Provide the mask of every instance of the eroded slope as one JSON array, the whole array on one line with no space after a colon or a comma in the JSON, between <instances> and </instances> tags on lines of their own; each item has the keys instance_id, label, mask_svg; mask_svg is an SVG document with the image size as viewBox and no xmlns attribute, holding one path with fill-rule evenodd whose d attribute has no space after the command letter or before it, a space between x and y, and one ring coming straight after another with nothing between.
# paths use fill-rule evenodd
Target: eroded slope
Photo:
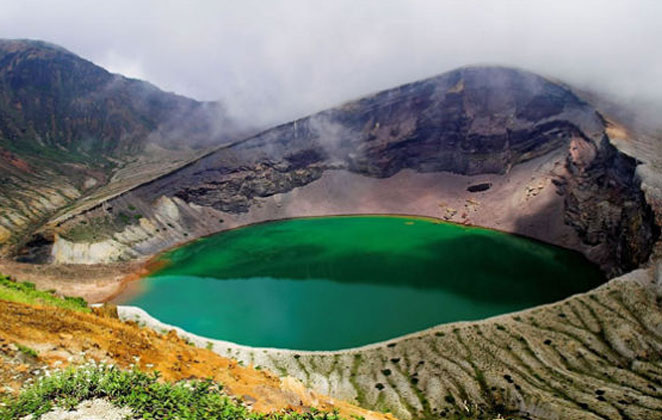
<instances>
[{"instance_id":1,"label":"eroded slope","mask_svg":"<svg viewBox=\"0 0 662 420\"><path fill-rule=\"evenodd\" d=\"M297 189L318 183L325 174L347 172L370 178L387 179L404 170L439 174L439 182L447 182L446 173L481 177L487 186L499 177L507 177L522 163L540 158L541 165L529 167L531 178L544 181L523 186L534 197L550 180L557 195L545 203L551 208L562 208L564 223L573 227L573 234L556 229L535 236L542 240L579 249L613 276L629 270L646 261L658 232L635 173L637 161L615 149L607 133L608 124L597 111L565 87L524 71L502 68L482 67L463 69L387 91L273 129L195 161L185 167L106 202L45 232L55 243L49 251L55 263L89 263L113 261L151 255L174 244L228 228L226 221L256 211L269 196L296 197ZM512 215L512 232L530 235L529 226L536 224L526 206ZM320 212L338 202L350 202L356 193L351 185L317 203ZM467 222L463 209L454 209L458 217L454 221ZM515 196L494 197L501 203ZM542 162L560 162L552 169ZM437 212L414 213L437 217ZM452 195L441 193L439 203Z\"/></svg>"}]
</instances>

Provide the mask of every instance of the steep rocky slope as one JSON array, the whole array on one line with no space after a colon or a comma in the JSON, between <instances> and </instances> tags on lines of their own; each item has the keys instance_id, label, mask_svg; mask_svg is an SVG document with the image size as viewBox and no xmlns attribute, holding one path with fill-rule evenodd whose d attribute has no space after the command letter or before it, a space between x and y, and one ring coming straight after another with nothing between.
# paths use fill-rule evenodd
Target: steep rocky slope
<instances>
[{"instance_id":1,"label":"steep rocky slope","mask_svg":"<svg viewBox=\"0 0 662 420\"><path fill-rule=\"evenodd\" d=\"M528 198L534 198L547 186L544 206L561 211L570 230L530 231L537 223L529 205L513 207L508 227L495 226L488 219L480 225L501 228L581 250L613 276L636 267L647 260L659 231L635 175L637 160L615 149L608 134L609 124L593 107L576 96L569 88L528 72L498 67L475 67L456 70L437 77L395 88L280 126L226 148L221 149L178 170L121 195L42 232L53 262L89 263L129 259L150 255L174 244L239 224L242 216L254 214L272 198L296 201L296 194L331 173L352 173L364 177L386 180L406 169L418 174L436 173L440 183L450 185L449 173L459 174L468 182L481 176L483 187L463 192L468 200L477 192L489 193L490 184L501 177L507 179L522 162L540 161L527 176L540 179L538 184L521 186ZM349 184L345 190L321 200L313 214L325 214L339 202L349 202L356 193ZM464 212L449 208L450 220L468 222ZM493 197L490 202L501 202L516 196ZM452 196L442 192L437 199L440 203ZM543 163L557 161L562 156L560 163L551 168ZM371 208L383 208L377 200ZM427 211L419 214L440 217ZM396 213L402 206L390 206ZM540 208L540 214L554 213ZM244 223L255 219L243 217Z\"/></svg>"},{"instance_id":2,"label":"steep rocky slope","mask_svg":"<svg viewBox=\"0 0 662 420\"><path fill-rule=\"evenodd\" d=\"M219 133L218 129L229 124L219 103L203 103L171 93L164 92L149 83L116 75L55 45L36 41L14 40L0 40L0 136L5 147L29 154L61 153L65 159L100 160L130 152L139 152L147 142L183 147L182 136L186 136L189 147L201 143L210 144Z\"/></svg>"},{"instance_id":3,"label":"steep rocky slope","mask_svg":"<svg viewBox=\"0 0 662 420\"><path fill-rule=\"evenodd\" d=\"M135 173L144 175L130 186L175 168L174 162L187 161L200 155L200 150L238 135L238 129L226 116L220 103L205 103L162 91L148 83L113 74L57 46L43 42L23 40L0 40L0 180L0 247L5 254L9 248L25 242L23 232L29 232L51 217L54 213L114 181L118 171L123 171L121 179L132 178ZM150 157L159 157L161 168L153 167ZM151 167L151 174L143 174L142 166Z\"/></svg>"}]
</instances>

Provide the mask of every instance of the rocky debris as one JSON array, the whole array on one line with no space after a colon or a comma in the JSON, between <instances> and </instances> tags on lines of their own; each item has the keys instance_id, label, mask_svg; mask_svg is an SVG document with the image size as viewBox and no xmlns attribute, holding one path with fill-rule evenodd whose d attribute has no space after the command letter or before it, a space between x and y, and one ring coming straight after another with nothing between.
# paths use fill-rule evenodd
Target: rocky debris
<instances>
[{"instance_id":1,"label":"rocky debris","mask_svg":"<svg viewBox=\"0 0 662 420\"><path fill-rule=\"evenodd\" d=\"M127 407L117 407L106 400L102 399L96 399L82 402L72 410L68 410L60 408L56 408L41 416L40 419L45 420L122 420L131 417L132 413L131 409ZM33 416L31 415L22 418L22 420L33 420Z\"/></svg>"},{"instance_id":2,"label":"rocky debris","mask_svg":"<svg viewBox=\"0 0 662 420\"><path fill-rule=\"evenodd\" d=\"M527 185L525 189L525 199L529 199L535 197L540 194L540 193L545 187L545 182L541 181L537 183L532 185Z\"/></svg>"},{"instance_id":3,"label":"rocky debris","mask_svg":"<svg viewBox=\"0 0 662 420\"><path fill-rule=\"evenodd\" d=\"M454 216L458 213L458 210L455 209L451 207L445 207L444 210L442 217L445 220L452 220Z\"/></svg>"},{"instance_id":4,"label":"rocky debris","mask_svg":"<svg viewBox=\"0 0 662 420\"><path fill-rule=\"evenodd\" d=\"M465 200L465 202L464 206L466 211L469 212L477 212L480 206L480 202L472 198L470 198Z\"/></svg>"}]
</instances>

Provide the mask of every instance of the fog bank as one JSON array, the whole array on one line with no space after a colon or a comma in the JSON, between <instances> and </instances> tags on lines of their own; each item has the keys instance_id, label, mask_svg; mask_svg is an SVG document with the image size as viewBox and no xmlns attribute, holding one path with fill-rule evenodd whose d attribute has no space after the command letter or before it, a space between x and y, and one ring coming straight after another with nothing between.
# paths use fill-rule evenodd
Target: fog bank
<instances>
[{"instance_id":1,"label":"fog bank","mask_svg":"<svg viewBox=\"0 0 662 420\"><path fill-rule=\"evenodd\" d=\"M235 1L204 1L120 0L105 2L23 0L19 2L3 2L0 11L0 37L40 39L56 43L112 71L147 80L165 89L203 100L222 100L233 116L260 125L284 121L320 110L359 96L470 64L499 64L525 68L562 79L574 85L607 93L621 101L644 103L649 111L662 103L662 60L658 45L662 37L662 1L501 1L347 0L322 1L298 0L271 2L253 0Z\"/></svg>"}]
</instances>

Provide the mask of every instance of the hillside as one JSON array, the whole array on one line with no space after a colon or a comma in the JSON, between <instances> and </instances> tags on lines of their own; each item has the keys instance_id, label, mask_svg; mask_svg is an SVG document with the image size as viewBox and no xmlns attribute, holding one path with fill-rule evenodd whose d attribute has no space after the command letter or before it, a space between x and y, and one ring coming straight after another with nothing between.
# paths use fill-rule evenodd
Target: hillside
<instances>
[{"instance_id":1,"label":"hillside","mask_svg":"<svg viewBox=\"0 0 662 420\"><path fill-rule=\"evenodd\" d=\"M279 378L268 371L216 355L209 344L206 349L195 347L172 331L164 330L160 332L140 326L134 322L121 322L112 310L95 309L93 314L81 299L58 298L46 292L36 292L31 285L13 282L2 277L0 281L0 377L4 387L0 390L0 398L13 396L32 381L58 374L64 368L88 370L96 366L114 367L128 371L135 368L143 372L159 371L160 382L175 383L185 380L212 380L222 385L224 393L240 401L248 410L242 414L239 410L234 416L244 417L250 412L260 413L307 412L316 409L327 412L337 410L346 420L358 415L370 419L389 419L387 415L370 412L340 401L309 391L292 378ZM149 381L139 375L133 375L134 386L143 383L146 388ZM65 390L62 399L75 398L74 392ZM88 376L85 387L93 393ZM32 412L38 407L27 404L26 408ZM113 398L113 391L106 390L107 398ZM6 413L1 405L0 418Z\"/></svg>"},{"instance_id":2,"label":"hillside","mask_svg":"<svg viewBox=\"0 0 662 420\"><path fill-rule=\"evenodd\" d=\"M227 118L221 104L213 102L200 102L171 93L164 92L149 83L114 74L60 47L40 41L16 40L0 40L0 176L3 180L0 190L0 243L9 241L18 242L22 240L19 233L41 223L60 209L112 183L137 177L141 179L173 169L177 162L187 161L208 148L239 136L238 127Z\"/></svg>"},{"instance_id":3,"label":"hillside","mask_svg":"<svg viewBox=\"0 0 662 420\"><path fill-rule=\"evenodd\" d=\"M615 148L608 134L611 125L596 109L563 85L525 71L496 67L467 67L419 82L398 87L277 127L206 156L178 170L136 188L66 220L44 228L40 251L47 261L89 264L128 260L151 255L177 243L255 221L297 216L360 213L418 214L514 232L581 251L612 275L629 271L647 260L658 231L635 174L637 160ZM457 210L467 206L467 200L479 200L475 213ZM474 192L466 189L472 184L489 186Z\"/></svg>"}]
</instances>

